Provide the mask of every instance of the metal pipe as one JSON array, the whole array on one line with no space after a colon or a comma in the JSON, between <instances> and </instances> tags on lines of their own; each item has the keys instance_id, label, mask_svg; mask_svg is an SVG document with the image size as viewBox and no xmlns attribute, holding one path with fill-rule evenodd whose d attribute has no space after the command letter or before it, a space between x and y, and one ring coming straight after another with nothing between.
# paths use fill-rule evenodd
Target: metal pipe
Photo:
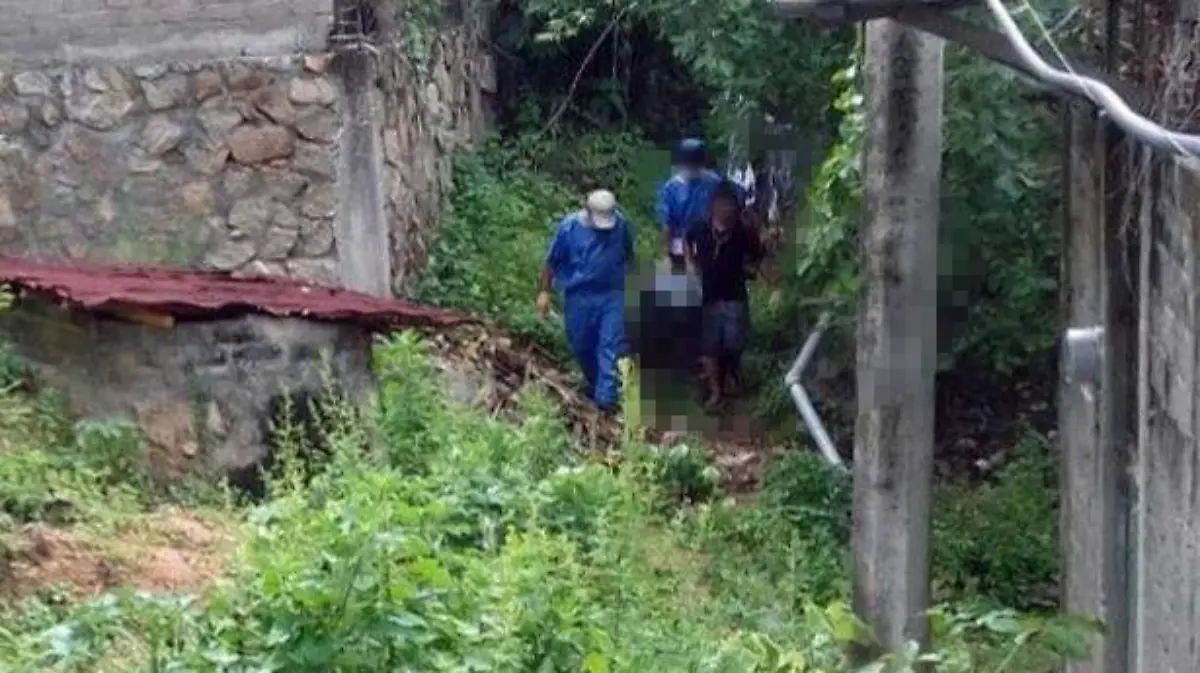
<instances>
[{"instance_id":1,"label":"metal pipe","mask_svg":"<svg viewBox=\"0 0 1200 673\"><path fill-rule=\"evenodd\" d=\"M789 386L789 391L796 407L824 459L830 467L843 471L848 471L826 430L816 410L802 385L797 382Z\"/></svg>"},{"instance_id":2,"label":"metal pipe","mask_svg":"<svg viewBox=\"0 0 1200 673\"><path fill-rule=\"evenodd\" d=\"M802 374L814 355L821 338L829 324L831 317L830 312L824 312L820 317L817 324L806 340L793 364L784 377L784 384L788 391L801 418L826 462L831 467L843 471L847 469L838 452L810 398L800 381Z\"/></svg>"},{"instance_id":3,"label":"metal pipe","mask_svg":"<svg viewBox=\"0 0 1200 673\"><path fill-rule=\"evenodd\" d=\"M830 321L830 314L826 312L820 316L817 324L806 340L793 364L784 377L784 383L788 386L798 382L809 362L812 358L823 334L827 328Z\"/></svg>"}]
</instances>

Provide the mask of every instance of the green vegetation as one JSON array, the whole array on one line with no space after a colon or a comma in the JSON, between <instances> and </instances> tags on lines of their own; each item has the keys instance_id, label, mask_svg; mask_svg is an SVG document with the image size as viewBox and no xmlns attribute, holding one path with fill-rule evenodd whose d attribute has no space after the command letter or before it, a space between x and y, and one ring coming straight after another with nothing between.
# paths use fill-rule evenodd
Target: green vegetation
<instances>
[{"instance_id":1,"label":"green vegetation","mask_svg":"<svg viewBox=\"0 0 1200 673\"><path fill-rule=\"evenodd\" d=\"M448 404L416 338L404 335L381 349L382 413L372 420L348 408L329 413L326 428L335 455L310 481L285 468L272 481L270 502L242 510L226 503L212 515L244 540L226 569L196 600L182 596L121 591L90 600L68 600L48 585L7 605L0 633L0 667L7 671L391 671L399 667L415 671L842 671L842 646L863 637L845 605L845 489L799 454L781 462L754 505L733 505L716 492L703 452L631 446L618 473L577 454L554 409L535 394L527 395L523 422L516 426ZM1060 653L1080 650L1079 628L1064 621L961 606L937 610L935 656L944 671L1049 671ZM162 500L122 498L100 484L106 469L69 458L88 454L32 436L4 446L5 460L23 456L32 483L88 483L63 495L93 520L61 527L83 543L135 527L133 519L151 521ZM380 450L365 456L360 448L374 424L384 437ZM30 489L11 480L0 482L6 504ZM34 411L22 397L8 396L4 407ZM10 527L4 537L15 551L23 536ZM137 444L108 458L121 465Z\"/></svg>"},{"instance_id":2,"label":"green vegetation","mask_svg":"<svg viewBox=\"0 0 1200 673\"><path fill-rule=\"evenodd\" d=\"M647 446L628 432L619 469L593 462L574 446L558 411L532 389L522 392L522 421L514 423L450 404L419 340L407 333L379 348L380 409L329 409L323 425L333 453L322 465L301 465L295 448L272 478L266 502L247 505L214 488L153 483L136 430L122 423L72 423L52 395L30 384L21 359L0 347L0 671L380 672L388 671L635 672L849 672L844 652L867 639L849 604L850 484L822 467L807 447L781 441L755 494L730 496L704 445ZM773 313L756 298L751 372L758 382L774 381L795 352L802 327L830 308L839 317L827 347L834 362L849 333L855 297L863 124L860 47L851 36L780 24L753 0L722 0L703 13L683 0L526 0L510 4L500 41L530 87L502 106L501 136L458 158L450 208L415 294L422 300L472 311L567 360L559 322L538 320L533 305L535 279L554 221L578 205L585 190L599 182L616 190L647 258L655 251L652 193L668 170L668 143L706 126L720 146L764 112L784 118L824 142L813 178L798 185L802 206L781 257L785 302ZM1024 372L1044 370L1052 338L1057 254L1053 125L1010 75L952 50L948 58L942 273L943 367L1011 382ZM944 479L934 494L934 646L925 654L912 649L865 671L903 673L921 657L941 673L1053 672L1064 656L1080 655L1089 625L1056 616L1055 460L1045 437L1025 428L1002 469L982 480ZM795 420L776 385L758 390L759 422L772 426ZM434 21L438 3L424 3L406 30ZM407 47L424 48L426 35L413 34Z\"/></svg>"}]
</instances>

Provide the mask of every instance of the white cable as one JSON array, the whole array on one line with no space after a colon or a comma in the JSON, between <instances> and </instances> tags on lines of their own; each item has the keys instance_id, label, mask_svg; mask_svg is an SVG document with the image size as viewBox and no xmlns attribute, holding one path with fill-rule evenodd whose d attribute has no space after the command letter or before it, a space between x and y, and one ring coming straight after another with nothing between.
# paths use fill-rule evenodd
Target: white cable
<instances>
[{"instance_id":1,"label":"white cable","mask_svg":"<svg viewBox=\"0 0 1200 673\"><path fill-rule=\"evenodd\" d=\"M1064 90L1087 98L1107 113L1114 123L1134 137L1155 148L1178 154L1200 157L1200 136L1172 131L1161 126L1137 113L1108 85L1098 80L1075 73L1065 72L1051 67L1032 47L1021 32L1015 21L1000 0L986 0L988 7L1008 41L1017 53L1018 57L1035 76Z\"/></svg>"},{"instance_id":2,"label":"white cable","mask_svg":"<svg viewBox=\"0 0 1200 673\"><path fill-rule=\"evenodd\" d=\"M1072 68L1070 62L1055 40L1051 32L1046 26L1041 16L1028 0L1021 0L1022 7L1031 17L1035 25L1041 33L1042 38L1054 54L1063 65L1065 70L1073 76L1078 77L1078 73ZM1174 152L1186 156L1189 152L1172 139L1168 139L1174 146ZM1065 25L1065 20L1058 25ZM1073 13L1077 8L1072 8Z\"/></svg>"}]
</instances>

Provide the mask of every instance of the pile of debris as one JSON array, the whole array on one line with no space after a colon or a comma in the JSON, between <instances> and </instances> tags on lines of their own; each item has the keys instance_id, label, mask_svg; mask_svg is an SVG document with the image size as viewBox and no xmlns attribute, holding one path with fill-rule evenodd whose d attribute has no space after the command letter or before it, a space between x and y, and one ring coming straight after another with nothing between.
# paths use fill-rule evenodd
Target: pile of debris
<instances>
[{"instance_id":1,"label":"pile of debris","mask_svg":"<svg viewBox=\"0 0 1200 673\"><path fill-rule=\"evenodd\" d=\"M562 365L549 353L534 344L517 340L494 327L475 323L425 330L424 335L431 345L434 364L443 375L450 398L454 401L483 408L498 416L516 415L518 395L524 390L536 390L546 395L560 407L567 424L582 446L593 452L607 453L619 448L623 430L620 419L598 413L580 389L579 384L563 372Z\"/></svg>"}]
</instances>

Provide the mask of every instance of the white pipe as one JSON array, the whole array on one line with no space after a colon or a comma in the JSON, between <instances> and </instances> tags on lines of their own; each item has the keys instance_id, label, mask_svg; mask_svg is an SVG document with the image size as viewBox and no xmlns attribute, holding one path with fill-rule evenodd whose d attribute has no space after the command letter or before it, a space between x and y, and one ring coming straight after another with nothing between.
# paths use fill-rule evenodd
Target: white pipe
<instances>
[{"instance_id":1,"label":"white pipe","mask_svg":"<svg viewBox=\"0 0 1200 673\"><path fill-rule=\"evenodd\" d=\"M784 382L787 386L798 383L804 370L813 356L821 338L830 321L830 315L827 311L821 315L816 326L807 339L792 366L785 375Z\"/></svg>"},{"instance_id":2,"label":"white pipe","mask_svg":"<svg viewBox=\"0 0 1200 673\"><path fill-rule=\"evenodd\" d=\"M825 312L820 317L817 324L806 340L793 364L784 377L784 384L788 391L800 416L826 462L829 466L843 471L847 470L809 396L800 381L803 372L814 355L821 338L830 321L830 312Z\"/></svg>"},{"instance_id":3,"label":"white pipe","mask_svg":"<svg viewBox=\"0 0 1200 673\"><path fill-rule=\"evenodd\" d=\"M829 466L842 471L848 471L836 449L812 403L802 385L797 382L789 386L789 391L796 407L822 455Z\"/></svg>"}]
</instances>

